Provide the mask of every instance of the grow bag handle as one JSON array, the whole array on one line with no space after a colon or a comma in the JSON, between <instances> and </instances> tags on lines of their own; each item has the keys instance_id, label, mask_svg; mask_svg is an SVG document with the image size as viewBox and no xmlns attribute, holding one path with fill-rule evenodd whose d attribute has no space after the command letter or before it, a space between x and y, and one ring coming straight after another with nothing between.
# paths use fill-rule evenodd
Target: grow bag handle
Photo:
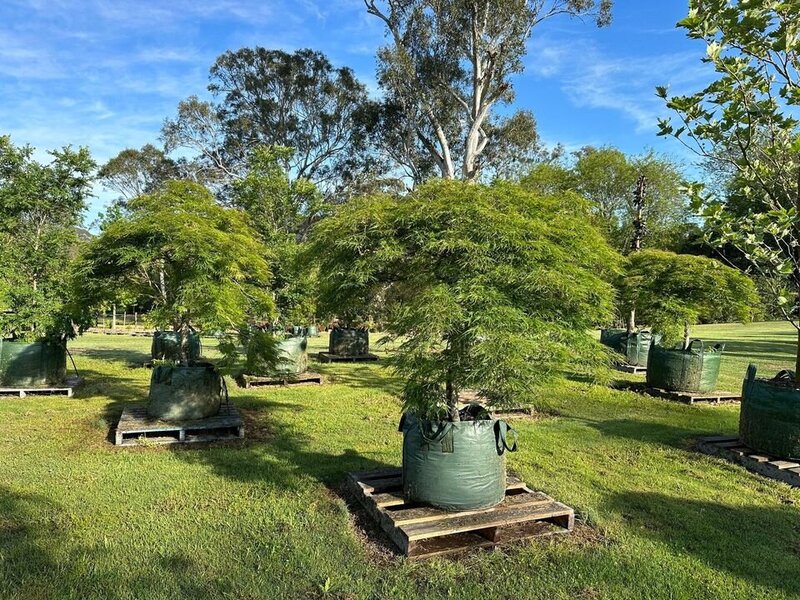
<instances>
[{"instance_id":1,"label":"grow bag handle","mask_svg":"<svg viewBox=\"0 0 800 600\"><path fill-rule=\"evenodd\" d=\"M506 422L501 420L497 420L494 427L495 431L497 451L499 455L503 455L506 450L510 452L516 452L518 448L518 439L517 432ZM508 440L508 435L513 434L513 443L509 447Z\"/></svg>"},{"instance_id":2,"label":"grow bag handle","mask_svg":"<svg viewBox=\"0 0 800 600\"><path fill-rule=\"evenodd\" d=\"M71 362L73 367L76 377L80 377L73 357L68 349L65 343L65 349L67 356L69 356Z\"/></svg>"},{"instance_id":3,"label":"grow bag handle","mask_svg":"<svg viewBox=\"0 0 800 600\"><path fill-rule=\"evenodd\" d=\"M226 404L230 404L229 394L228 391L227 384L223 375L220 375L221 384L222 390L221 390L224 394L225 398L225 402Z\"/></svg>"},{"instance_id":4,"label":"grow bag handle","mask_svg":"<svg viewBox=\"0 0 800 600\"><path fill-rule=\"evenodd\" d=\"M700 344L700 355L704 354L704 344L702 340L700 339L693 339L690 343L687 349L689 351L691 351L695 343L699 342Z\"/></svg>"}]
</instances>

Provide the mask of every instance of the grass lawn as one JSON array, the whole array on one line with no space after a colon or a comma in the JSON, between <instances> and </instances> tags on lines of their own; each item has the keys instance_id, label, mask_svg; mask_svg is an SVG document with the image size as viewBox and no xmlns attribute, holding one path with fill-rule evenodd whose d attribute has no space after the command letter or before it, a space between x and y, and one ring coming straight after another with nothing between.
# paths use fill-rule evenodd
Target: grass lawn
<instances>
[{"instance_id":1,"label":"grass lawn","mask_svg":"<svg viewBox=\"0 0 800 600\"><path fill-rule=\"evenodd\" d=\"M150 371L136 366L148 358L149 339L88 334L70 344L78 366L88 382L74 398L0 398L0 598L528 598L800 598L800 491L691 450L697 436L736 433L738 406L687 406L578 382L565 382L539 393L548 417L514 422L520 433L520 452L509 456L509 468L528 483L576 509L580 523L573 536L518 544L505 550L422 562L408 561L389 552L384 542L370 543L339 493L346 472L400 464L398 381L380 364L313 365L333 379L322 387L241 390L231 383L231 398L246 414L246 442L195 447L153 447L119 450L106 440L125 403L145 401ZM694 335L727 343L720 388L738 390L748 362L756 362L764 375L793 366L794 330L782 323L697 327ZM327 338L312 340L314 351L321 349Z\"/></svg>"}]
</instances>

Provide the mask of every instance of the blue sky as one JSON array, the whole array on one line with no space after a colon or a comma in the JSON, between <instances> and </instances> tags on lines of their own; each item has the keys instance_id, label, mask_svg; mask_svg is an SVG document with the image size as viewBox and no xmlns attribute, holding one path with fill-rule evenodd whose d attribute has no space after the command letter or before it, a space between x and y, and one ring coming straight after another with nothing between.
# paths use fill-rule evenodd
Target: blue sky
<instances>
[{"instance_id":1,"label":"blue sky","mask_svg":"<svg viewBox=\"0 0 800 600\"><path fill-rule=\"evenodd\" d=\"M362 0L3 0L0 4L0 133L11 135L14 143L34 145L40 152L67 144L88 146L99 163L126 148L156 142L163 119L172 115L179 100L193 94L206 95L208 67L224 50L257 45L288 50L309 47L326 53L335 64L350 66L370 89L376 91L374 53L384 38L380 22L366 14ZM656 118L667 113L654 92L655 85L668 84L673 92L695 91L710 78L709 68L699 61L706 51L702 44L688 39L674 24L686 14L687 0L616 0L613 25L599 30L592 23L558 17L538 27L530 41L525 73L516 78L517 106L534 111L544 140L574 149L586 144L615 146L634 154L651 148L686 160L690 158L677 143L655 137ZM99 190L90 210L92 218L109 196Z\"/></svg>"}]
</instances>

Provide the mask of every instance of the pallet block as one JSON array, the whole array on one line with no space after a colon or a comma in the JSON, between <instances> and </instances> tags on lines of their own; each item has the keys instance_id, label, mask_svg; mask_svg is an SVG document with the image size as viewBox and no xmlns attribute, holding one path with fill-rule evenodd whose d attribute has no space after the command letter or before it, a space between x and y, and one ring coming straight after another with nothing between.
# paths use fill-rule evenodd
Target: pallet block
<instances>
[{"instance_id":1,"label":"pallet block","mask_svg":"<svg viewBox=\"0 0 800 600\"><path fill-rule=\"evenodd\" d=\"M203 419L175 422L164 421L148 417L145 405L125 406L115 432L115 446L133 446L143 444L165 444L236 440L244 438L244 423L238 410L233 404L227 403L222 405L217 415Z\"/></svg>"},{"instance_id":2,"label":"pallet block","mask_svg":"<svg viewBox=\"0 0 800 600\"><path fill-rule=\"evenodd\" d=\"M800 487L800 462L784 460L761 454L742 444L737 436L717 436L701 438L698 443L698 450L706 454L718 456L740 465L752 472L787 483L794 487Z\"/></svg>"},{"instance_id":3,"label":"pallet block","mask_svg":"<svg viewBox=\"0 0 800 600\"><path fill-rule=\"evenodd\" d=\"M45 387L24 387L20 388L10 387L0 387L0 396L14 396L19 398L23 398L31 396L65 396L69 398L73 397L75 388L81 385L83 381L80 377L74 376L66 379L63 386Z\"/></svg>"},{"instance_id":4,"label":"pallet block","mask_svg":"<svg viewBox=\"0 0 800 600\"><path fill-rule=\"evenodd\" d=\"M296 375L264 376L241 374L236 377L237 384L241 387L246 388L266 386L280 386L306 384L323 384L324 378L321 374L311 371Z\"/></svg>"},{"instance_id":5,"label":"pallet block","mask_svg":"<svg viewBox=\"0 0 800 600\"><path fill-rule=\"evenodd\" d=\"M371 516L405 556L412 558L423 558L481 548L489 548L523 539L571 532L574 526L574 510L544 494L530 489L516 477L507 477L506 496L500 504L490 509L450 512L428 506L405 502L402 493L402 469L394 468L367 472L351 473L347 480L348 487Z\"/></svg>"},{"instance_id":6,"label":"pallet block","mask_svg":"<svg viewBox=\"0 0 800 600\"><path fill-rule=\"evenodd\" d=\"M367 362L379 360L379 357L373 354L369 353L363 355L349 356L332 354L327 352L320 352L317 356L318 360L325 363L336 362Z\"/></svg>"},{"instance_id":7,"label":"pallet block","mask_svg":"<svg viewBox=\"0 0 800 600\"><path fill-rule=\"evenodd\" d=\"M647 370L647 367L631 365L623 363L615 363L614 366L615 369L622 372L632 374L645 374Z\"/></svg>"}]
</instances>

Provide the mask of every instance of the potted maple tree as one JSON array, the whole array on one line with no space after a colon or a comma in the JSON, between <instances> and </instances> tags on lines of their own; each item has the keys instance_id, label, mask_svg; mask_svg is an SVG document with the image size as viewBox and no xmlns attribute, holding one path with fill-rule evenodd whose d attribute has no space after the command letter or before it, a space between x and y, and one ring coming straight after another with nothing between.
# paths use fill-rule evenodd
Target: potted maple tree
<instances>
[{"instance_id":1,"label":"potted maple tree","mask_svg":"<svg viewBox=\"0 0 800 600\"><path fill-rule=\"evenodd\" d=\"M410 499L453 511L489 507L501 501L505 490L504 451L516 448L508 427L485 410L462 406L458 394L468 389L477 390L491 408L532 403L534 389L568 365L602 363L605 353L587 331L611 314L613 293L609 280L618 256L590 224L586 202L572 192L546 198L502 182L489 186L451 181L434 181L420 186L407 196L376 195L353 200L319 223L313 237L313 250L320 264L321 307L333 313L370 314L379 305L388 335L399 343L391 364L404 379L403 458L404 494Z\"/></svg>"},{"instance_id":2,"label":"potted maple tree","mask_svg":"<svg viewBox=\"0 0 800 600\"><path fill-rule=\"evenodd\" d=\"M222 376L214 365L193 360L190 337L195 328L226 332L236 330L249 319L270 317L274 308L269 288L269 269L263 244L256 238L243 211L221 207L209 191L201 185L185 181L171 181L158 191L131 200L123 213L104 225L101 235L91 243L82 261L80 273L87 307L96 306L123 293L151 306L150 318L158 327L171 329L179 342L178 358L155 366L151 378L148 411L149 416L171 420L204 418L218 413L224 389Z\"/></svg>"}]
</instances>

